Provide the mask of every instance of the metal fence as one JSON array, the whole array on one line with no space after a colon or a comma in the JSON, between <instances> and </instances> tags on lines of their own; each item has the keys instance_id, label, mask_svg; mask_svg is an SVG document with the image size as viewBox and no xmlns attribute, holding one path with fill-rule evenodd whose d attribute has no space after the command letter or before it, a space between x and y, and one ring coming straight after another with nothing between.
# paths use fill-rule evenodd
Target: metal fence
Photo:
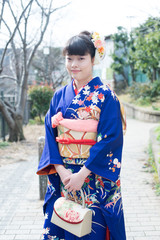
<instances>
[{"instance_id":1,"label":"metal fence","mask_svg":"<svg viewBox=\"0 0 160 240\"><path fill-rule=\"evenodd\" d=\"M0 111L0 138L2 138L4 142L6 139L5 138L8 133L8 126L6 122L1 113ZM3 101L4 98L4 94L2 90L0 93L0 97Z\"/></svg>"},{"instance_id":2,"label":"metal fence","mask_svg":"<svg viewBox=\"0 0 160 240\"><path fill-rule=\"evenodd\" d=\"M7 140L5 139L7 134L8 134L8 126L1 113L0 111L0 139L3 139L3 141ZM30 117L30 101L31 100L27 99L25 109L24 108L24 113L23 124L28 124ZM11 105L15 106L16 100L15 95L4 95L2 91L0 93L0 97L3 101L4 99L8 100Z\"/></svg>"},{"instance_id":3,"label":"metal fence","mask_svg":"<svg viewBox=\"0 0 160 240\"><path fill-rule=\"evenodd\" d=\"M0 114L0 140L2 138L4 142L6 140L6 136L8 133L8 126L1 113Z\"/></svg>"}]
</instances>

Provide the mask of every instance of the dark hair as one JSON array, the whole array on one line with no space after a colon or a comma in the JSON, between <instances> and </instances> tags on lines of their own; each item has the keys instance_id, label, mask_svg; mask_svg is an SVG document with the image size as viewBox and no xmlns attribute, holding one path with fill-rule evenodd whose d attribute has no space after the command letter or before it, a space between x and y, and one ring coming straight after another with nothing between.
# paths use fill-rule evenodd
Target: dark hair
<instances>
[{"instance_id":1,"label":"dark hair","mask_svg":"<svg viewBox=\"0 0 160 240\"><path fill-rule=\"evenodd\" d=\"M91 40L91 34L87 31L83 31L78 35L74 36L68 40L67 44L66 45L63 50L63 54L64 56L68 54L69 55L78 55L83 56L88 53L92 56L91 57L92 59L95 55L95 50L96 50L94 45L92 41Z\"/></svg>"}]
</instances>

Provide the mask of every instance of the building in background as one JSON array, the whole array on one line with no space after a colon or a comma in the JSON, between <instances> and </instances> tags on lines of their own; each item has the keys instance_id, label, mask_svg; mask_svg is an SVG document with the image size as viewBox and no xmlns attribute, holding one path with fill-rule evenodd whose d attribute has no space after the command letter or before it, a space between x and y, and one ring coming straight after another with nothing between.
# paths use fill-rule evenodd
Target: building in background
<instances>
[{"instance_id":1,"label":"building in background","mask_svg":"<svg viewBox=\"0 0 160 240\"><path fill-rule=\"evenodd\" d=\"M104 58L100 64L94 66L94 76L99 76L102 80L104 84L109 84L112 88L116 90L117 93L121 91L122 88L123 90L126 86L123 75L115 73L111 67L111 65L113 62L112 56L111 56L114 52L114 42L112 38L112 35L109 35L105 37L106 47L106 54ZM149 81L146 74L143 73L139 70L136 75L136 82L144 83ZM130 67L124 67L124 71L126 76L127 76L128 81L128 85L131 86L133 82L131 74L131 70ZM120 51L116 53L121 55L121 50Z\"/></svg>"}]
</instances>

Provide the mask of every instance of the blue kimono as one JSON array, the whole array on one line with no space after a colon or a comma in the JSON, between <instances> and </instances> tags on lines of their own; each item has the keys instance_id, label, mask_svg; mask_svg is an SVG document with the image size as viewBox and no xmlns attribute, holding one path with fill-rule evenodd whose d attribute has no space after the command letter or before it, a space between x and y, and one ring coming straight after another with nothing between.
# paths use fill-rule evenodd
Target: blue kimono
<instances>
[{"instance_id":1,"label":"blue kimono","mask_svg":"<svg viewBox=\"0 0 160 240\"><path fill-rule=\"evenodd\" d=\"M76 240L80 239L87 240L104 240L108 239L113 240L126 240L124 222L122 201L120 185L120 177L121 161L123 141L123 132L122 125L120 104L118 99L114 92L107 86L102 83L100 79L96 77L83 87L76 96L73 87L73 82L57 91L51 101L50 108L46 116L45 121L46 134L44 150L39 164L37 174L44 175L48 175L48 186L45 198L44 207L45 220L44 227L43 239L70 240ZM84 164L92 173L86 178L82 189L85 195L85 201L87 206L93 211L92 218L92 232L84 237L80 238L73 235L55 225L50 222L53 210L53 206L56 199L65 194L65 189L59 177L54 168L54 164L61 164L72 171L72 173L78 172ZM88 158L73 158L61 157L56 139L57 135L57 128L52 128L51 117L60 112L62 112L63 117L69 119L91 119L93 118L98 120L97 135L97 139L96 144L91 147ZM74 194L70 193L70 198L80 199L79 191Z\"/></svg>"}]
</instances>

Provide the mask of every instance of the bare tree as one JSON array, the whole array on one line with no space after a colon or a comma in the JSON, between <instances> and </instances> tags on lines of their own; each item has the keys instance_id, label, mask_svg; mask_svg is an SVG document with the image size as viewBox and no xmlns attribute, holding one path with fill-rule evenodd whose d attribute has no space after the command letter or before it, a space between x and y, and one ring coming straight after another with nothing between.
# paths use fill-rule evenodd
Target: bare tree
<instances>
[{"instance_id":1,"label":"bare tree","mask_svg":"<svg viewBox=\"0 0 160 240\"><path fill-rule=\"evenodd\" d=\"M21 20L25 12L30 5L33 1L34 0L30 0L30 1L23 10L19 18L18 20L17 18L16 25L13 32L11 32L9 28L3 18L4 6L6 2L6 0L3 0L2 5L1 14L0 21L0 25L2 21L3 23L4 21L4 23L7 27L10 33L10 35L9 39L6 43L2 56L0 62L0 73L2 72L3 68L4 57L5 57L7 49L10 43L12 42L15 35L16 31L18 28Z\"/></svg>"},{"instance_id":2,"label":"bare tree","mask_svg":"<svg viewBox=\"0 0 160 240\"><path fill-rule=\"evenodd\" d=\"M26 1L20 0L21 14L19 19L16 14L15 7L11 1L7 1L8 7L15 23L14 32L11 27L2 15L2 21L5 25L9 33L9 39L6 50L10 42L12 51L11 55L12 59L12 66L13 72L12 76L8 76L11 80L16 82L16 107L11 106L11 104L5 100L0 100L0 110L7 123L9 127L9 141L17 141L25 139L23 132L23 119L24 111L27 95L27 86L30 66L34 56L38 48L42 41L50 20L51 14L65 6L62 6L57 8L53 8L53 0L44 1L45 5L41 4L39 0L30 0L26 6L23 5L27 2ZM37 18L39 19L39 24L32 34L32 39L30 34L29 36L29 31L32 26ZM1 67L3 70L3 59L1 62ZM2 74L1 79L5 78ZM35 15L35 19L33 18ZM40 16L37 15L40 14Z\"/></svg>"},{"instance_id":3,"label":"bare tree","mask_svg":"<svg viewBox=\"0 0 160 240\"><path fill-rule=\"evenodd\" d=\"M0 30L1 28L1 24L4 10L4 7L6 0L2 0L2 2L0 4L1 5L0 8Z\"/></svg>"},{"instance_id":4,"label":"bare tree","mask_svg":"<svg viewBox=\"0 0 160 240\"><path fill-rule=\"evenodd\" d=\"M45 53L41 50L37 51L32 63L34 69L36 73L36 83L39 84L43 83L44 84L52 85L53 89L55 89L60 85L68 78L67 75L68 75L65 67L65 63L61 48L55 47L50 47L52 46L48 47L48 54L43 54Z\"/></svg>"}]
</instances>

